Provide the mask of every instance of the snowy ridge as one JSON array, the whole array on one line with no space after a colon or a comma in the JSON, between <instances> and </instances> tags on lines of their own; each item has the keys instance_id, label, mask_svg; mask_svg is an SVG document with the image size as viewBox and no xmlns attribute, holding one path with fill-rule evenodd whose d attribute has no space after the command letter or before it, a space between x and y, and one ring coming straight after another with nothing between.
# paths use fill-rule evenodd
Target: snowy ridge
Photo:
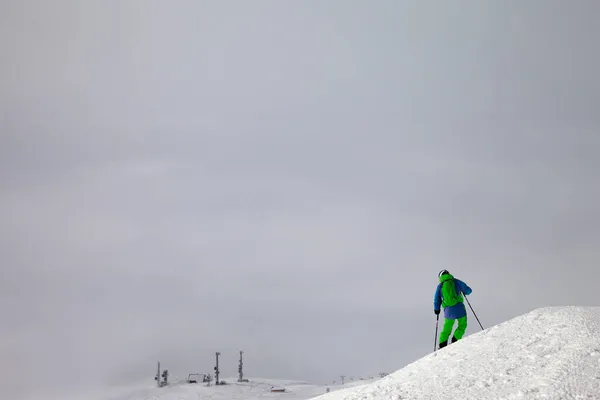
<instances>
[{"instance_id":1,"label":"snowy ridge","mask_svg":"<svg viewBox=\"0 0 600 400\"><path fill-rule=\"evenodd\" d=\"M352 400L387 399L400 400L495 399L600 399L600 307L551 307L536 310L465 338L460 341L423 358L372 384L352 389L346 389L320 396L317 400Z\"/></svg>"},{"instance_id":2,"label":"snowy ridge","mask_svg":"<svg viewBox=\"0 0 600 400\"><path fill-rule=\"evenodd\" d=\"M276 398L294 400L373 400L377 399L402 400L439 400L458 399L462 400L555 399L600 399L600 307L550 307L533 311L467 337L462 340L412 363L385 378L350 382L344 385L317 385L302 381L251 378L249 383L237 383L235 378L223 379L231 384L217 387L177 382L159 389L151 382L83 395L62 396L55 399L66 400L250 400L265 398ZM271 393L271 387L285 387L285 393ZM55 400L45 395L43 400Z\"/></svg>"},{"instance_id":3,"label":"snowy ridge","mask_svg":"<svg viewBox=\"0 0 600 400\"><path fill-rule=\"evenodd\" d=\"M279 398L289 400L305 400L324 394L328 388L332 391L349 388L374 382L377 379L350 382L344 385L318 385L303 381L257 378L250 378L248 383L238 383L234 377L222 379L231 383L221 386L207 386L203 384L189 384L181 382L176 382L162 388L157 388L155 384L150 382L146 384L116 388L106 391L57 397L56 398L40 397L46 400L159 400L251 400L265 398ZM284 393L271 393L271 387L287 389Z\"/></svg>"}]
</instances>

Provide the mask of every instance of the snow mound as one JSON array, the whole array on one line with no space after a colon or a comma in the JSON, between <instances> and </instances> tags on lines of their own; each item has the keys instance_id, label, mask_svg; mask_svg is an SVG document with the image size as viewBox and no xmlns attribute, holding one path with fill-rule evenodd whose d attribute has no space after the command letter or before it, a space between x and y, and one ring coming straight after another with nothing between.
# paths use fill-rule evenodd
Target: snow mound
<instances>
[{"instance_id":1,"label":"snow mound","mask_svg":"<svg viewBox=\"0 0 600 400\"><path fill-rule=\"evenodd\" d=\"M429 355L374 383L353 389L347 389L317 397L320 400L344 400L391 399L396 400L479 399L600 399L600 307L550 307L536 310L465 338L460 341Z\"/></svg>"}]
</instances>

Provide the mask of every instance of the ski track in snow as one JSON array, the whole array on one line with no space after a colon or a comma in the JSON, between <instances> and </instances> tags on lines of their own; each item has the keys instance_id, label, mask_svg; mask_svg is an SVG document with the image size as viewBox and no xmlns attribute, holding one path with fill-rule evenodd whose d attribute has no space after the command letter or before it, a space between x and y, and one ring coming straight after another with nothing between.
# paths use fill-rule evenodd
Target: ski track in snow
<instances>
[{"instance_id":1,"label":"ski track in snow","mask_svg":"<svg viewBox=\"0 0 600 400\"><path fill-rule=\"evenodd\" d=\"M354 390L348 389L318 397L318 400L367 400L374 399L409 400L425 399L429 400L466 399L554 399L559 400L600 399L600 307L551 307L537 310L473 335L421 359L371 385Z\"/></svg>"}]
</instances>

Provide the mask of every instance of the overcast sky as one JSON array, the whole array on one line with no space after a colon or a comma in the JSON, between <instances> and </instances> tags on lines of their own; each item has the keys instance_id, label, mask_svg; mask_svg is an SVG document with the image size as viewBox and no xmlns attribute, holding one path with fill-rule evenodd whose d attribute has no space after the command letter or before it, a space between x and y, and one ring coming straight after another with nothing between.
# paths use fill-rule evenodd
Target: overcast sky
<instances>
[{"instance_id":1,"label":"overcast sky","mask_svg":"<svg viewBox=\"0 0 600 400\"><path fill-rule=\"evenodd\" d=\"M435 323L432 301L439 270L448 269L474 289L470 301L485 327L545 305L598 305L600 230L600 54L600 4L596 1L297 1L5 1L0 1L0 367L2 385L15 399L36 389L109 384L152 379L158 359L176 375L212 371L215 350L221 352L222 377L236 376L238 349L246 350L246 375L328 383L342 376L365 376L394 371L432 351ZM480 329L471 317L468 334Z\"/></svg>"}]
</instances>

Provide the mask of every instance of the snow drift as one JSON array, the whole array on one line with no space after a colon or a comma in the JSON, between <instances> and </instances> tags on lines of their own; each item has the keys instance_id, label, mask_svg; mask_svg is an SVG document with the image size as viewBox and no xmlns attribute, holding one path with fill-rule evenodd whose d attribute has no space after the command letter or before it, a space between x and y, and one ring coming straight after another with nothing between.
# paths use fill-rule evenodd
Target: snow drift
<instances>
[{"instance_id":1,"label":"snow drift","mask_svg":"<svg viewBox=\"0 0 600 400\"><path fill-rule=\"evenodd\" d=\"M344 400L391 399L396 400L479 399L600 399L600 307L552 307L537 310L467 337L462 340L423 358L372 384L352 389L346 389L318 397L319 400Z\"/></svg>"}]
</instances>

